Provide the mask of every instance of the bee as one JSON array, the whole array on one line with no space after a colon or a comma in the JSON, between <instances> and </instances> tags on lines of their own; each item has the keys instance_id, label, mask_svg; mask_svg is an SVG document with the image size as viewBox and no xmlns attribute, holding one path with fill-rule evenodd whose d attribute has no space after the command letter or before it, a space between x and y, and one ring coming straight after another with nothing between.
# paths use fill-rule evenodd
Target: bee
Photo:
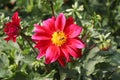
<instances>
[{"instance_id":1,"label":"bee","mask_svg":"<svg viewBox=\"0 0 120 80\"><path fill-rule=\"evenodd\" d=\"M58 40L64 40L66 38L63 37Z\"/></svg>"}]
</instances>

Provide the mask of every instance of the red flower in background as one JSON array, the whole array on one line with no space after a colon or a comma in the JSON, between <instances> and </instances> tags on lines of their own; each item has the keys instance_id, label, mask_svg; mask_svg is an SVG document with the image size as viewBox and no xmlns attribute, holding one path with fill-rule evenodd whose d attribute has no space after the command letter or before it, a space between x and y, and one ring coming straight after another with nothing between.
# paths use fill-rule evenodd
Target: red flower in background
<instances>
[{"instance_id":1,"label":"red flower in background","mask_svg":"<svg viewBox=\"0 0 120 80\"><path fill-rule=\"evenodd\" d=\"M13 42L16 42L16 37L19 35L21 27L20 29L20 20L21 20L18 16L18 12L15 12L12 17L12 21L6 23L5 26L4 31L7 35L9 37L5 38L6 41L13 40Z\"/></svg>"},{"instance_id":2,"label":"red flower in background","mask_svg":"<svg viewBox=\"0 0 120 80\"><path fill-rule=\"evenodd\" d=\"M65 17L63 13L60 13L58 17L56 18L53 17L48 19L44 21L43 22L43 26L41 26L37 24L33 25L35 26L34 32L35 32L33 36L32 37L33 41L34 39L36 43L35 47L38 48L40 53L39 54L37 57L37 59L39 59L44 56L45 56L45 63L47 64L57 61L62 65L60 66L65 66L65 62L67 62L71 61L70 58L71 56L75 58L78 58L82 56L81 51L81 49L85 47L84 43L78 38L82 30L82 27L81 27L76 24L74 24L74 19L71 17L70 16L67 20Z\"/></svg>"}]
</instances>

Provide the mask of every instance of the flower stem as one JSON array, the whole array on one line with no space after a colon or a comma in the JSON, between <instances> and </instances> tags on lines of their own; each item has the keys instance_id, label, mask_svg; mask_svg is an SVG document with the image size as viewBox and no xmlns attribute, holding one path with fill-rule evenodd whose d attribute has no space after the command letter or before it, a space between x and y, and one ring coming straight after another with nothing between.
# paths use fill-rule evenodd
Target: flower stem
<instances>
[{"instance_id":1,"label":"flower stem","mask_svg":"<svg viewBox=\"0 0 120 80\"><path fill-rule=\"evenodd\" d=\"M29 39L30 38L26 38L28 37L23 33L21 33L21 35L28 43L34 52L36 56L37 54L37 52L32 45Z\"/></svg>"},{"instance_id":2,"label":"flower stem","mask_svg":"<svg viewBox=\"0 0 120 80\"><path fill-rule=\"evenodd\" d=\"M29 26L26 26L26 27L21 30L23 31L27 30Z\"/></svg>"},{"instance_id":3,"label":"flower stem","mask_svg":"<svg viewBox=\"0 0 120 80\"><path fill-rule=\"evenodd\" d=\"M85 33L84 37L82 37L82 41L84 41L84 43L89 36L89 32L86 31L86 35Z\"/></svg>"},{"instance_id":4,"label":"flower stem","mask_svg":"<svg viewBox=\"0 0 120 80\"><path fill-rule=\"evenodd\" d=\"M54 11L53 4L51 0L48 0L50 4L52 12L52 16L55 16Z\"/></svg>"},{"instance_id":5,"label":"flower stem","mask_svg":"<svg viewBox=\"0 0 120 80\"><path fill-rule=\"evenodd\" d=\"M113 71L108 73L108 76L107 74L105 78L107 79L105 80L109 80L112 75L117 71L118 71L118 68L115 68Z\"/></svg>"}]
</instances>

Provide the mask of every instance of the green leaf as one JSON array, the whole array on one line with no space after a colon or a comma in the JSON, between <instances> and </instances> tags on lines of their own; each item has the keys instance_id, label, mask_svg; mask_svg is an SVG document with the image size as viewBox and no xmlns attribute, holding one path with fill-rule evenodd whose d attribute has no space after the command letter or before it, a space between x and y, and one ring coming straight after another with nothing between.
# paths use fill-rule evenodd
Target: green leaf
<instances>
[{"instance_id":1,"label":"green leaf","mask_svg":"<svg viewBox=\"0 0 120 80\"><path fill-rule=\"evenodd\" d=\"M90 51L86 57L86 58L83 62L83 67L86 71L86 75L89 76L89 75L94 73L95 69L95 65L104 61L104 57L98 55L99 50L100 51L98 48L99 47L96 47L91 50Z\"/></svg>"},{"instance_id":2,"label":"green leaf","mask_svg":"<svg viewBox=\"0 0 120 80\"><path fill-rule=\"evenodd\" d=\"M15 62L18 66L20 60L21 61L22 61L24 57L23 55L17 52L16 51L15 55L14 59L15 57Z\"/></svg>"},{"instance_id":3,"label":"green leaf","mask_svg":"<svg viewBox=\"0 0 120 80\"><path fill-rule=\"evenodd\" d=\"M89 53L87 53L87 58L86 56L85 62L90 60L91 59L95 57L93 56L96 56L99 51L100 51L98 47L93 48L92 51L91 49Z\"/></svg>"},{"instance_id":4,"label":"green leaf","mask_svg":"<svg viewBox=\"0 0 120 80\"><path fill-rule=\"evenodd\" d=\"M96 57L90 60L86 63L84 64L84 68L85 68L87 72L86 71L87 76L88 76L93 73L95 72L95 65L97 64L105 61L105 58L100 56L96 56Z\"/></svg>"},{"instance_id":5,"label":"green leaf","mask_svg":"<svg viewBox=\"0 0 120 80\"><path fill-rule=\"evenodd\" d=\"M9 69L5 68L0 68L0 78L6 78L6 79L11 77L13 74Z\"/></svg>"},{"instance_id":6,"label":"green leaf","mask_svg":"<svg viewBox=\"0 0 120 80\"><path fill-rule=\"evenodd\" d=\"M0 66L6 68L4 67L8 67L9 66L9 62L8 58L6 54L1 54L0 57Z\"/></svg>"},{"instance_id":7,"label":"green leaf","mask_svg":"<svg viewBox=\"0 0 120 80\"><path fill-rule=\"evenodd\" d=\"M12 76L12 72L8 69L9 65L9 60L6 54L0 54L0 77L4 78L4 77L8 78L8 77Z\"/></svg>"},{"instance_id":8,"label":"green leaf","mask_svg":"<svg viewBox=\"0 0 120 80\"><path fill-rule=\"evenodd\" d=\"M36 60L35 57L36 56L30 55L24 55L24 58L21 60L25 63L31 65L31 63L32 63Z\"/></svg>"}]
</instances>

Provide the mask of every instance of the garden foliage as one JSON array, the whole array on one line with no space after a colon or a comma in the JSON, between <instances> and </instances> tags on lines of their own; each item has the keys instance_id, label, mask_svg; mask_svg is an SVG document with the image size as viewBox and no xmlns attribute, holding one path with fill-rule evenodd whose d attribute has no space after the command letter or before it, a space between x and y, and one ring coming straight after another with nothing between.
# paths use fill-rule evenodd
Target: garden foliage
<instances>
[{"instance_id":1,"label":"garden foliage","mask_svg":"<svg viewBox=\"0 0 120 80\"><path fill-rule=\"evenodd\" d=\"M120 0L0 0L0 80L116 80L120 79L120 21ZM49 38L49 42L45 40Z\"/></svg>"}]
</instances>

